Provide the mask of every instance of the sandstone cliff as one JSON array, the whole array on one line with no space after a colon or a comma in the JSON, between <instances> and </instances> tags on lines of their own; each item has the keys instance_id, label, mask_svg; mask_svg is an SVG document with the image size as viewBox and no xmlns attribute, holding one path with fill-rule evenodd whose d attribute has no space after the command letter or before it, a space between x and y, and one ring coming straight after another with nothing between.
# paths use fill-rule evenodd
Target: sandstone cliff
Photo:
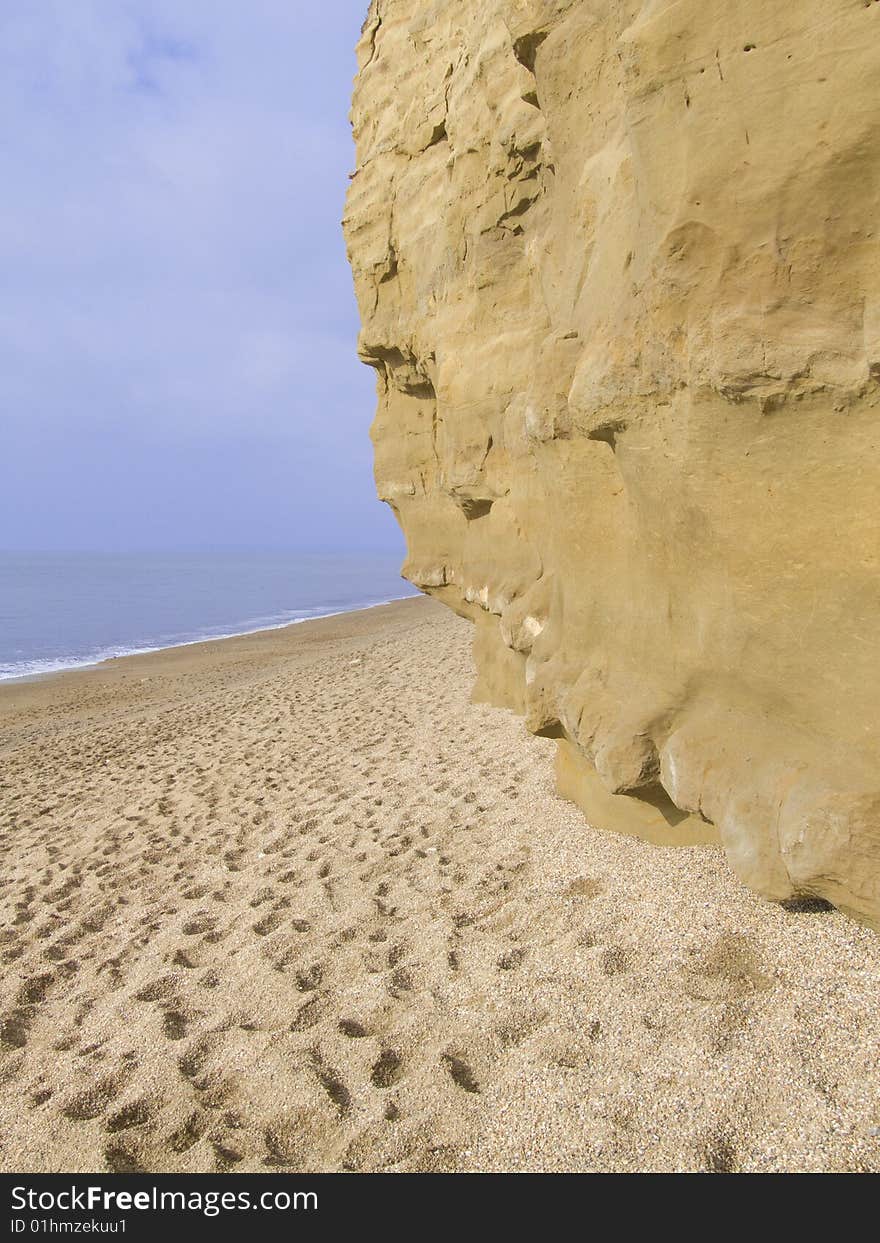
<instances>
[{"instance_id":1,"label":"sandstone cliff","mask_svg":"<svg viewBox=\"0 0 880 1243\"><path fill-rule=\"evenodd\" d=\"M819 895L868 921L880 923L880 142L880 2L863 0L372 0L362 36L353 110L357 160L344 222L362 319L361 357L378 370L379 407L373 430L379 493L395 510L408 540L407 578L476 622L477 695L522 712L530 729L559 737L559 790L578 801L595 824L683 842L718 839L744 882L775 899Z\"/></svg>"}]
</instances>

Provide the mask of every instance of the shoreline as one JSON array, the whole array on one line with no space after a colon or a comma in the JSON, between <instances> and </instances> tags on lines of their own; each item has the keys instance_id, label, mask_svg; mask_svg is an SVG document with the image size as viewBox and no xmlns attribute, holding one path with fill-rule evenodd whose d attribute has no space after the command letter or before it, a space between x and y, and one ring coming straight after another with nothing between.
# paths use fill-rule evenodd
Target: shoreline
<instances>
[{"instance_id":1,"label":"shoreline","mask_svg":"<svg viewBox=\"0 0 880 1243\"><path fill-rule=\"evenodd\" d=\"M126 650L113 655L65 664L58 667L20 675L0 675L0 694L4 686L29 683L101 667L120 660L149 655L272 632L355 613L367 612L373 609L421 597L421 593L386 599L370 604L352 607L244 630L185 640L174 643Z\"/></svg>"}]
</instances>

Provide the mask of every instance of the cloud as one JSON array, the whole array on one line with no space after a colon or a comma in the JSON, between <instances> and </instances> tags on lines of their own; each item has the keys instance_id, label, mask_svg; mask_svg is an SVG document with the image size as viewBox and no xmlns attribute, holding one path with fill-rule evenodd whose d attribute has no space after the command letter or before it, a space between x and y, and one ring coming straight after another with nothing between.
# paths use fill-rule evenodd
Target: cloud
<instances>
[{"instance_id":1,"label":"cloud","mask_svg":"<svg viewBox=\"0 0 880 1243\"><path fill-rule=\"evenodd\" d=\"M367 430L374 402L373 378L355 359L357 321L339 225L352 154L347 115L356 43L366 0L341 0L314 8L284 0L77 0L5 0L0 13L0 176L5 187L0 207L0 409L7 460L18 464L0 499L0 546L101 543L119 510L119 491L108 487L84 507L76 477L64 482L74 445L78 471L91 479L128 478L131 501L112 541L143 543L156 524L136 507L158 499L166 513L182 515L178 542L205 542L207 523L198 521L199 457L210 464L212 538L283 543L286 533L320 521L334 544L396 542L395 528L373 497ZM287 505L272 504L270 532L258 474L270 462L287 464ZM212 498L218 486L236 501L225 517Z\"/></svg>"}]
</instances>

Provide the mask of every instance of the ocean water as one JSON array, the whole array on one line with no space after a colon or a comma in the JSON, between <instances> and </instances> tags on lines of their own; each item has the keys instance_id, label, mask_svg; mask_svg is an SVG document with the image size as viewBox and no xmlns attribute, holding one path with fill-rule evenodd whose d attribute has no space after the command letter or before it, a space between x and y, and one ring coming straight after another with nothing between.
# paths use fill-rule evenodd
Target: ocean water
<instances>
[{"instance_id":1,"label":"ocean water","mask_svg":"<svg viewBox=\"0 0 880 1243\"><path fill-rule=\"evenodd\" d=\"M261 552L214 553L153 555L0 553L0 681L92 664L108 658L256 631L361 608L417 594L399 575L400 559L397 555L332 555Z\"/></svg>"}]
</instances>

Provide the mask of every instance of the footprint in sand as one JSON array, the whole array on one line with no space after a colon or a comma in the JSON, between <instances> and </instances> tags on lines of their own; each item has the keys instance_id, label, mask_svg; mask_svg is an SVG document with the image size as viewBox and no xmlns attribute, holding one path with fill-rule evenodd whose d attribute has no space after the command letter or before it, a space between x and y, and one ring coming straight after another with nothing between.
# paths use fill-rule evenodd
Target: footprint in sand
<instances>
[{"instance_id":1,"label":"footprint in sand","mask_svg":"<svg viewBox=\"0 0 880 1243\"><path fill-rule=\"evenodd\" d=\"M207 1121L200 1113L192 1113L183 1124L170 1134L167 1141L170 1148L173 1152L181 1154L187 1151L201 1139L207 1126Z\"/></svg>"},{"instance_id":2,"label":"footprint in sand","mask_svg":"<svg viewBox=\"0 0 880 1243\"><path fill-rule=\"evenodd\" d=\"M366 1037L370 1034L367 1028L356 1020L343 1019L338 1022L338 1030L347 1037L353 1039L361 1039Z\"/></svg>"},{"instance_id":3,"label":"footprint in sand","mask_svg":"<svg viewBox=\"0 0 880 1243\"><path fill-rule=\"evenodd\" d=\"M106 1131L112 1134L120 1131L145 1125L151 1121L153 1114L153 1106L145 1099L139 1099L121 1108L108 1118L105 1127Z\"/></svg>"},{"instance_id":4,"label":"footprint in sand","mask_svg":"<svg viewBox=\"0 0 880 1243\"><path fill-rule=\"evenodd\" d=\"M389 1088L399 1081L403 1073L403 1063L399 1054L391 1048L384 1048L372 1068L370 1078L374 1086L381 1088Z\"/></svg>"},{"instance_id":5,"label":"footprint in sand","mask_svg":"<svg viewBox=\"0 0 880 1243\"><path fill-rule=\"evenodd\" d=\"M188 1019L184 1012L176 1008L172 1007L164 1011L162 1023L163 1034L170 1040L175 1041L183 1039L187 1033Z\"/></svg>"},{"instance_id":6,"label":"footprint in sand","mask_svg":"<svg viewBox=\"0 0 880 1243\"><path fill-rule=\"evenodd\" d=\"M107 1169L112 1173L123 1174L141 1174L149 1172L140 1159L135 1149L127 1145L115 1143L110 1145L105 1149L104 1156Z\"/></svg>"},{"instance_id":7,"label":"footprint in sand","mask_svg":"<svg viewBox=\"0 0 880 1243\"><path fill-rule=\"evenodd\" d=\"M477 1094L481 1091L480 1087L470 1066L463 1058L447 1052L442 1056L442 1061L456 1086L469 1093Z\"/></svg>"},{"instance_id":8,"label":"footprint in sand","mask_svg":"<svg viewBox=\"0 0 880 1243\"><path fill-rule=\"evenodd\" d=\"M313 1059L313 1066L317 1079L342 1117L350 1112L352 1105L352 1098L348 1089L337 1072L326 1065L315 1055Z\"/></svg>"},{"instance_id":9,"label":"footprint in sand","mask_svg":"<svg viewBox=\"0 0 880 1243\"><path fill-rule=\"evenodd\" d=\"M61 1113L67 1118L73 1121L87 1121L97 1117L104 1112L110 1103L120 1092L122 1085L120 1076L112 1076L101 1081L85 1091L69 1099L61 1108Z\"/></svg>"},{"instance_id":10,"label":"footprint in sand","mask_svg":"<svg viewBox=\"0 0 880 1243\"><path fill-rule=\"evenodd\" d=\"M295 977L297 988L301 991L310 991L316 989L321 983L324 977L324 968L322 963L316 963L308 968L297 971Z\"/></svg>"},{"instance_id":11,"label":"footprint in sand","mask_svg":"<svg viewBox=\"0 0 880 1243\"><path fill-rule=\"evenodd\" d=\"M39 1014L40 1008L55 980L55 976L50 972L29 978L24 982L17 993L14 1007L0 1022L0 1043L10 1048L21 1048L26 1045L31 1027Z\"/></svg>"}]
</instances>

